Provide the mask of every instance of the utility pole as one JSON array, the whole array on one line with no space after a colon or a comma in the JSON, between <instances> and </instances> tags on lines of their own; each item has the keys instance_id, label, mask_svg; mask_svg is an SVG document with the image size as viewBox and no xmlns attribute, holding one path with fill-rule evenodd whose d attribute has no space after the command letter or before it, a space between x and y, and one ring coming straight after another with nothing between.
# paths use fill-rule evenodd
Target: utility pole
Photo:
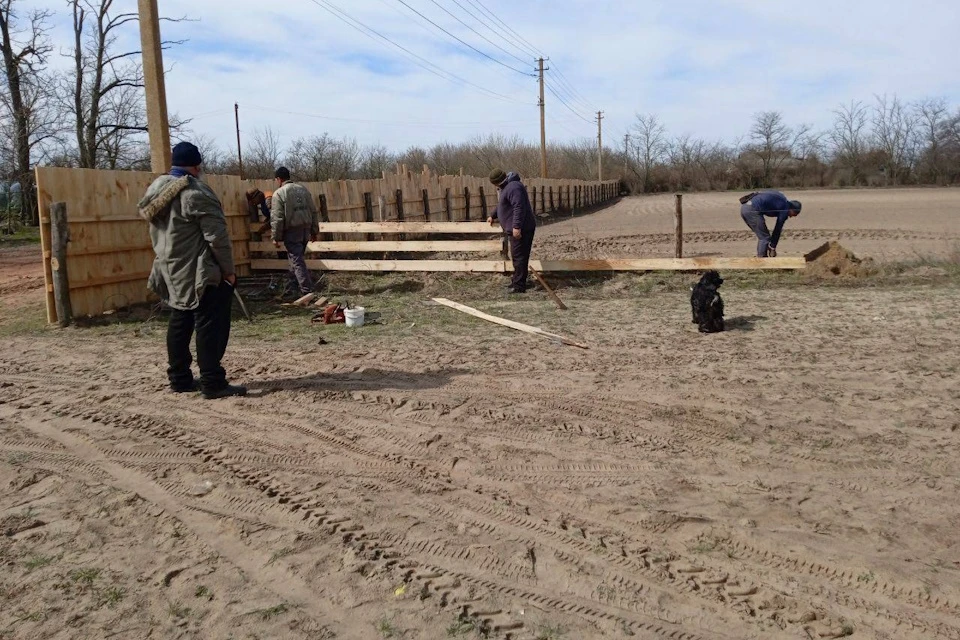
<instances>
[{"instance_id":1,"label":"utility pole","mask_svg":"<svg viewBox=\"0 0 960 640\"><path fill-rule=\"evenodd\" d=\"M545 109L544 86L544 60L541 56L538 61L539 65L539 86L540 96L539 101L541 129L541 178L548 178L547 163L545 123Z\"/></svg>"},{"instance_id":2,"label":"utility pole","mask_svg":"<svg viewBox=\"0 0 960 640\"><path fill-rule=\"evenodd\" d=\"M602 110L597 112L598 134L598 179L601 183L603 180L603 156L602 133L602 124L603 114Z\"/></svg>"},{"instance_id":3,"label":"utility pole","mask_svg":"<svg viewBox=\"0 0 960 640\"><path fill-rule=\"evenodd\" d=\"M625 180L628 170L629 146L629 142L630 134L626 132L625 137L625 144L624 161L623 176Z\"/></svg>"},{"instance_id":4,"label":"utility pole","mask_svg":"<svg viewBox=\"0 0 960 640\"><path fill-rule=\"evenodd\" d=\"M157 0L138 0L138 6L147 115L149 140L151 152L151 168L154 173L164 173L171 168L171 151L168 119Z\"/></svg>"},{"instance_id":5,"label":"utility pole","mask_svg":"<svg viewBox=\"0 0 960 640\"><path fill-rule=\"evenodd\" d=\"M235 118L236 126L237 144L239 168L239 176L242 181L244 178L241 145L239 121L239 108L238 103L235 103Z\"/></svg>"}]
</instances>

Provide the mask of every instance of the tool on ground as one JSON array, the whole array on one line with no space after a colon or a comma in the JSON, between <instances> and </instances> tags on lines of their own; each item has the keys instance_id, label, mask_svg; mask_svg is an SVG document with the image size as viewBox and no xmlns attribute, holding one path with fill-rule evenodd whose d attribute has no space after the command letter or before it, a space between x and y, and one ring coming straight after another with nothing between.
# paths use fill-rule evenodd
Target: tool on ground
<instances>
[{"instance_id":1,"label":"tool on ground","mask_svg":"<svg viewBox=\"0 0 960 640\"><path fill-rule=\"evenodd\" d=\"M533 277L537 280L553 300L560 310L567 310L568 308L554 291L549 286L539 273L529 266L528 270Z\"/></svg>"},{"instance_id":2,"label":"tool on ground","mask_svg":"<svg viewBox=\"0 0 960 640\"><path fill-rule=\"evenodd\" d=\"M244 315L249 322L253 324L253 319L247 308L244 301L239 292L235 287L233 290L235 297L239 303Z\"/></svg>"}]
</instances>

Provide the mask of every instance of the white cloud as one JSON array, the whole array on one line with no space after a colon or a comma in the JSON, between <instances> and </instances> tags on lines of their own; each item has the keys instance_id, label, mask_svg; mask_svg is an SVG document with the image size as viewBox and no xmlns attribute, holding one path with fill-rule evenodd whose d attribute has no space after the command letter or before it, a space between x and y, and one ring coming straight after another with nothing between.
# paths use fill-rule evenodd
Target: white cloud
<instances>
[{"instance_id":1,"label":"white cloud","mask_svg":"<svg viewBox=\"0 0 960 640\"><path fill-rule=\"evenodd\" d=\"M762 110L782 110L789 122L829 126L832 108L851 99L872 100L873 93L898 93L906 100L941 94L957 105L960 62L952 49L960 24L960 13L941 0L894 1L830 0L681 0L672 3L569 0L515 2L484 0L484 4L552 60L589 104L575 104L585 118L593 119L587 107L605 109L605 138L613 145L640 111L658 113L673 133L728 139L747 133L753 113ZM225 149L233 148L233 102L241 104L241 125L247 134L257 127L273 126L286 142L297 136L328 133L401 149L409 145L461 140L492 131L539 139L536 82L472 54L411 14L396 0L328 0L356 18L442 68L524 104L504 102L432 75L396 51L350 28L311 0L290 0L272 5L252 0L160 0L161 12L169 16L188 15L199 22L163 25L165 38L189 38L189 43L166 53L169 110L185 116L219 112L194 120L195 131L214 136ZM594 136L596 127L574 116L548 93L548 136L554 139ZM517 67L521 63L500 53L438 9L432 0L405 0L455 34ZM504 26L489 21L496 33L476 28L513 52ZM470 24L476 23L451 0L436 0ZM45 5L65 14L63 0L34 0L26 4ZM56 36L65 44L69 38L69 22L64 14ZM370 122L309 118L289 112L318 114ZM118 0L118 6L135 10L134 0ZM470 0L458 1L478 14Z\"/></svg>"}]
</instances>

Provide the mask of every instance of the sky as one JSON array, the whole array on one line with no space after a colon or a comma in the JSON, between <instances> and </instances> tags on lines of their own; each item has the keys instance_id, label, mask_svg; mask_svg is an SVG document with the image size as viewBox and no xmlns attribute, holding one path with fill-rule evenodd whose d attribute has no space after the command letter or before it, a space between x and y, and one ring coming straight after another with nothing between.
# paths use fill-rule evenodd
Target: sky
<instances>
[{"instance_id":1,"label":"sky","mask_svg":"<svg viewBox=\"0 0 960 640\"><path fill-rule=\"evenodd\" d=\"M671 134L730 141L747 133L755 112L780 110L788 124L828 129L837 106L855 99L873 103L875 94L897 94L905 100L944 96L955 109L960 103L960 58L955 51L960 13L951 0L676 0L672 2L592 0L300 0L158 0L162 16L189 16L190 22L162 23L163 38L187 42L164 53L168 110L190 120L192 132L212 138L226 151L235 147L233 104L240 104L241 135L248 139L257 128L272 127L285 146L298 137L324 134L354 138L363 145L380 143L395 151L497 133L539 141L538 84L535 75L535 57L547 57L547 137L553 141L597 137L596 111L602 110L604 143L618 147L639 113L658 115ZM54 41L63 47L70 41L70 21L65 0L23 0L25 5L57 11ZM353 28L336 16L355 20L408 50L402 51L375 35ZM119 44L139 48L138 32L132 28ZM114 0L118 11L136 11L136 0Z\"/></svg>"}]
</instances>

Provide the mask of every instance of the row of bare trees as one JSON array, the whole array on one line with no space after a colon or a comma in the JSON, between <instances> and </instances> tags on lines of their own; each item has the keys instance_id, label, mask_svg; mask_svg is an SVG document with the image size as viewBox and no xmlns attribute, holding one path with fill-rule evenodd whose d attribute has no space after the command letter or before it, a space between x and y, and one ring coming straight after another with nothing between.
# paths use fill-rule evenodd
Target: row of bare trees
<instances>
[{"instance_id":1,"label":"row of bare trees","mask_svg":"<svg viewBox=\"0 0 960 640\"><path fill-rule=\"evenodd\" d=\"M149 153L143 136L147 130L140 51L122 46L126 36L136 35L138 15L131 3L111 0L64 0L72 29L70 42L54 45L49 34L55 16L47 10L33 8L24 0L0 0L0 54L3 60L0 88L0 182L19 183L24 216L36 223L36 208L32 168L38 164L53 164L86 168L144 168L149 166ZM68 70L57 70L51 59L59 55L69 61ZM175 116L170 125L175 128L183 125Z\"/></svg>"},{"instance_id":2,"label":"row of bare trees","mask_svg":"<svg viewBox=\"0 0 960 640\"><path fill-rule=\"evenodd\" d=\"M854 100L835 109L832 127L819 131L806 124L790 126L779 111L755 113L750 133L732 142L703 140L685 136L670 137L658 116L651 114L639 114L621 153L625 180L635 190L644 192L674 190L772 187L883 186L914 184L944 185L960 183L960 108L952 110L943 98L930 98L907 104L896 96L875 96L872 104Z\"/></svg>"}]
</instances>

